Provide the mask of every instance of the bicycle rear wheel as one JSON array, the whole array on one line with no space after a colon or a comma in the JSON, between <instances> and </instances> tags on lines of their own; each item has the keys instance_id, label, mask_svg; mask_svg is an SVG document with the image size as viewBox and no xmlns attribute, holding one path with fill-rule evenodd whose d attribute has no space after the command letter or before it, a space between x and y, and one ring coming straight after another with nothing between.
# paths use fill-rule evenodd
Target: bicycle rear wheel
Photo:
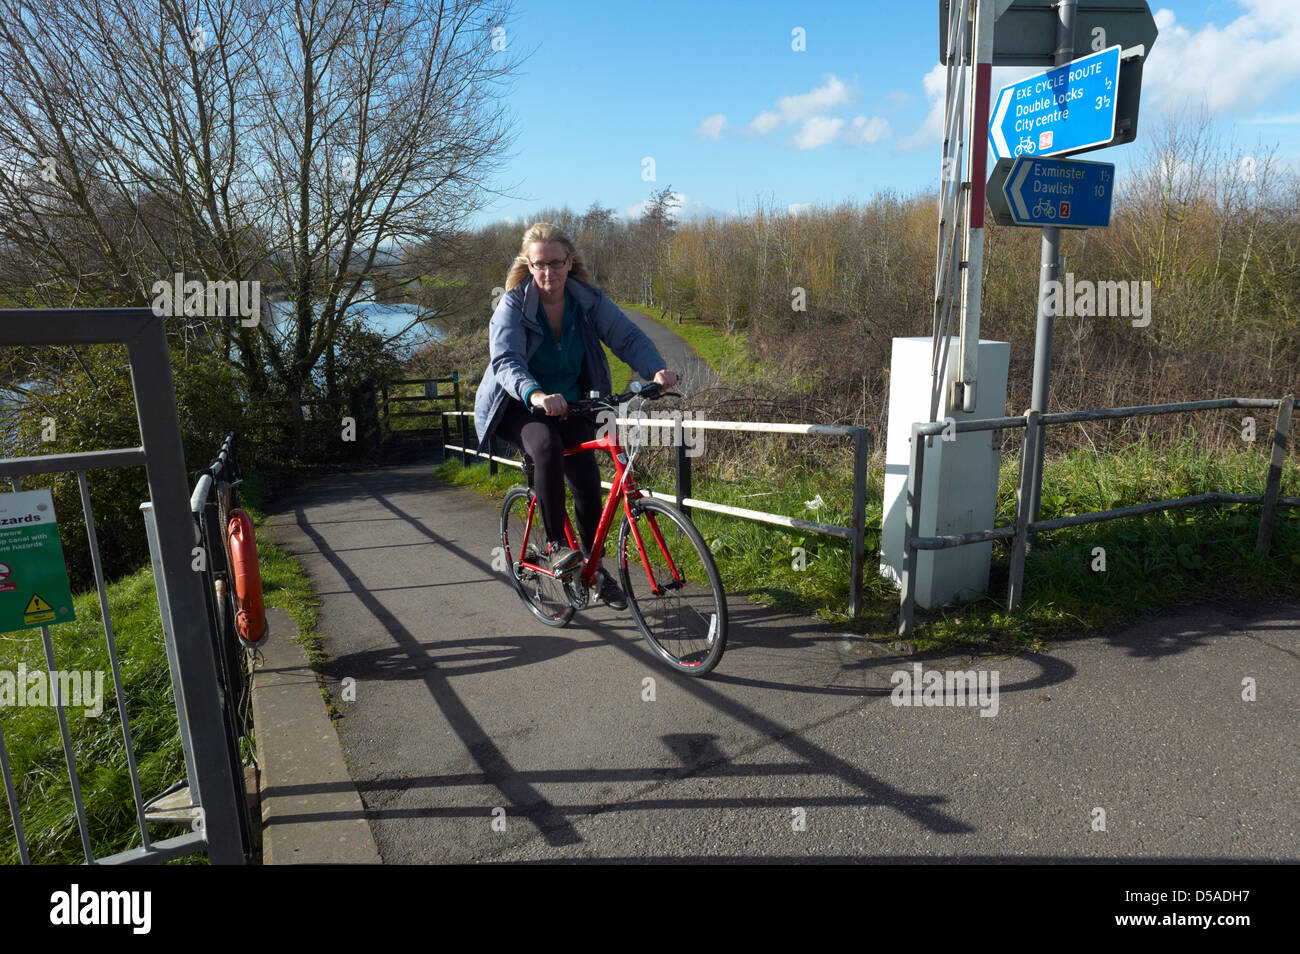
<instances>
[{"instance_id":1,"label":"bicycle rear wheel","mask_svg":"<svg viewBox=\"0 0 1300 954\"><path fill-rule=\"evenodd\" d=\"M727 611L725 594L713 557L697 528L675 505L647 496L632 503L636 530L625 515L618 534L617 555L621 581L633 617L655 654L677 670L695 676L705 675L716 666L724 651L727 637Z\"/></svg>"},{"instance_id":2,"label":"bicycle rear wheel","mask_svg":"<svg viewBox=\"0 0 1300 954\"><path fill-rule=\"evenodd\" d=\"M544 553L546 539L539 507L532 505L534 493L525 487L514 487L506 494L501 513L501 535L507 573L518 594L533 615L548 626L563 627L571 620L575 612L561 582L553 577L521 566L521 560L538 565L548 564Z\"/></svg>"}]
</instances>

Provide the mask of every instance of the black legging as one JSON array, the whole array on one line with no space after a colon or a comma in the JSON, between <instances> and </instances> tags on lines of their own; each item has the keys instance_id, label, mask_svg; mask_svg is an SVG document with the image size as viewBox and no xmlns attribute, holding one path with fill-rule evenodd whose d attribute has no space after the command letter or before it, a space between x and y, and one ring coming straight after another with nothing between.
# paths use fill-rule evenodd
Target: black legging
<instances>
[{"instance_id":1,"label":"black legging","mask_svg":"<svg viewBox=\"0 0 1300 954\"><path fill-rule=\"evenodd\" d=\"M548 541L557 541L567 546L564 534L564 480L566 476L573 493L575 521L584 551L590 554L601 512L601 491L599 470L593 451L563 456L564 447L595 439L595 429L591 422L572 414L566 418L534 416L521 402L510 398L496 434L520 448L533 459L535 467L534 484Z\"/></svg>"}]
</instances>

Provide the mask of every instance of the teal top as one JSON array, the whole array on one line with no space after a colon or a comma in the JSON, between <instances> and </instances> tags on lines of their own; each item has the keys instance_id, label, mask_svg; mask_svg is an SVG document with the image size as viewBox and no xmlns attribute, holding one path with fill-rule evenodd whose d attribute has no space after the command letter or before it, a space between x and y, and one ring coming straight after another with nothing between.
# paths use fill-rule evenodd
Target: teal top
<instances>
[{"instance_id":1,"label":"teal top","mask_svg":"<svg viewBox=\"0 0 1300 954\"><path fill-rule=\"evenodd\" d=\"M566 288L565 295L565 306L560 338L556 339L553 328L543 306L539 303L539 316L544 329L544 339L528 363L529 371L538 383L538 387L531 388L524 394L524 401L527 406L532 393L540 388L545 394L560 393L571 403L580 400L579 378L582 367L585 349L580 327L579 305Z\"/></svg>"}]
</instances>

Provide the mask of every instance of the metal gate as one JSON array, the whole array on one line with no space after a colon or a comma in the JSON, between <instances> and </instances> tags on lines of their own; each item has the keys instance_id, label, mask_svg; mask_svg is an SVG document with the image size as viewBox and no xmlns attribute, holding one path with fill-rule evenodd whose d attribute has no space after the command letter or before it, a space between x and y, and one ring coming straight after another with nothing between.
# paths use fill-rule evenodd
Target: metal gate
<instances>
[{"instance_id":1,"label":"metal gate","mask_svg":"<svg viewBox=\"0 0 1300 954\"><path fill-rule=\"evenodd\" d=\"M142 446L50 455L0 459L0 474L18 491L25 476L75 471L78 479L130 775L141 847L96 859L79 789L76 762L61 701L57 712L86 863L155 863L204 851L213 863L245 863L249 860L250 830L239 749L230 718L234 701L223 688L220 640L213 623L209 574L193 571L194 551L207 537L192 511L163 318L144 308L0 310L0 347L119 343L127 349ZM164 633L167 638L178 723L185 743L188 778L199 820L191 833L159 841L150 839L124 695L86 477L88 470L144 466L151 500L144 507ZM22 862L30 861L7 750L0 729L0 770ZM50 676L57 672L57 649L48 626L41 629Z\"/></svg>"}]
</instances>

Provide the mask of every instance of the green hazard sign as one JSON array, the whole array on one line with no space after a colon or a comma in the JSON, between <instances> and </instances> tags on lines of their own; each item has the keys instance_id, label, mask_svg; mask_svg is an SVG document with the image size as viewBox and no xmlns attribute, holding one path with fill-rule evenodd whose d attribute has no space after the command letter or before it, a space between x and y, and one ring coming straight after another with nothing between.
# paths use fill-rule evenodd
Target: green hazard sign
<instances>
[{"instance_id":1,"label":"green hazard sign","mask_svg":"<svg viewBox=\"0 0 1300 954\"><path fill-rule=\"evenodd\" d=\"M75 614L50 490L45 489L0 494L0 632L4 632L74 620Z\"/></svg>"}]
</instances>

